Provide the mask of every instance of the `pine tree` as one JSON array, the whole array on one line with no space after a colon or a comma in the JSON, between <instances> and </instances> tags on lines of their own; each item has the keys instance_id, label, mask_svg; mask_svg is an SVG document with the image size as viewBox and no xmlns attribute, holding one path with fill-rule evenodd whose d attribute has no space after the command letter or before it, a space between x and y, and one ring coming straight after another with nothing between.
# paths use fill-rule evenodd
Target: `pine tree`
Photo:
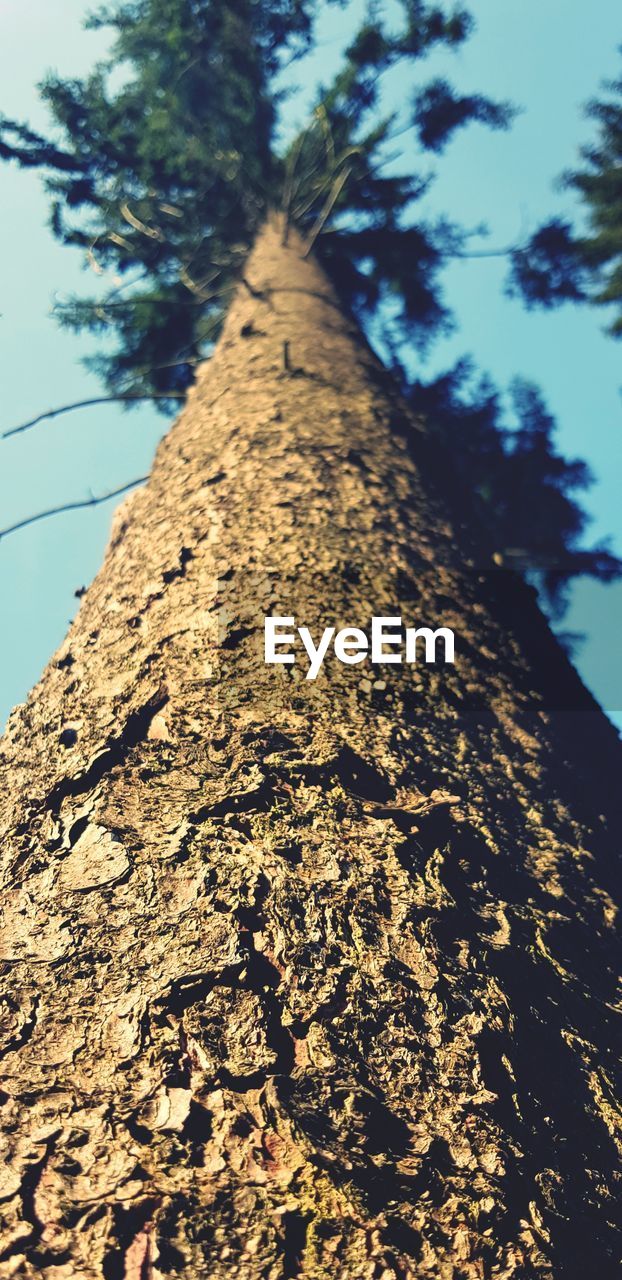
<instances>
[{"instance_id":1,"label":"pine tree","mask_svg":"<svg viewBox=\"0 0 622 1280\"><path fill-rule=\"evenodd\" d=\"M581 166L565 175L564 184L580 196L585 216L584 228L575 227L568 219L556 218L537 230L526 246L518 246L513 255L511 285L531 306L553 307L563 302L587 302L606 307L613 317L607 329L615 337L622 337L622 79L604 84L603 94L588 105L586 116L597 125L595 142L581 148Z\"/></svg>"},{"instance_id":2,"label":"pine tree","mask_svg":"<svg viewBox=\"0 0 622 1280\"><path fill-rule=\"evenodd\" d=\"M620 1252L616 933L619 740L553 639L525 582L491 562L487 537L436 433L415 416L361 334L353 307L396 285L416 229L389 222L376 237L339 209L349 128L343 98L373 93L372 67L399 52L377 25L353 44L341 87L282 168L282 198L257 208L250 165L248 202L236 214L255 246L234 273L238 230L217 222L231 302L214 355L200 367L183 413L159 448L150 482L119 508L106 558L66 639L25 706L16 710L1 748L5 787L0 803L4 907L0 931L5 1039L0 1066L4 1148L0 1277L248 1277L434 1278L617 1277ZM266 665L261 640L266 615L291 616L316 638L324 625L368 627L372 614L453 627L458 641L456 665L327 663L317 680L306 680L300 643L294 664ZM232 13L258 102L278 51L311 38L307 8L285 6L276 32L265 6L196 4L175 11L215 24L215 69L226 68L224 31ZM436 39L458 39L466 20L410 3L399 49L414 57ZM398 294L409 327L440 314L415 278L414 293ZM520 405L528 455L542 434L542 406L525 390ZM318 190L309 157L322 137L337 141L329 179ZM150 0L120 9L125 40L157 10ZM372 196L380 179L360 167L351 186ZM265 163L238 96L252 158ZM18 135L29 157L46 142ZM58 164L78 163L63 147Z\"/></svg>"},{"instance_id":3,"label":"pine tree","mask_svg":"<svg viewBox=\"0 0 622 1280\"><path fill-rule=\"evenodd\" d=\"M309 124L282 155L277 145L278 74L285 57L300 57L310 44L315 6L307 0L271 7L251 1L129 0L101 10L88 21L91 28L110 27L115 36L110 56L81 82L47 76L41 91L63 145L45 139L12 120L0 121L0 156L45 169L52 203L51 226L61 241L85 251L96 272L112 271L124 282L92 300L74 299L58 310L64 325L120 335L117 349L92 361L112 389L179 389L191 384L195 360L207 353L218 332L242 264L270 207L285 207L288 218L315 240L323 229L317 252L334 268L343 300L361 315L389 294L396 302L403 330L425 342L448 320L438 286L439 269L463 239L456 221L432 227L412 214L430 179L424 174L384 175L394 119L381 111L381 77L398 67L417 66L437 45L460 46L473 25L465 9L407 2L396 7L403 20L396 30L374 5L352 41L335 82L323 89ZM495 128L508 125L513 111L478 94L460 96L438 78L413 92L409 123L416 129L424 152L440 150L456 129L475 119ZM129 71L115 91L118 67Z\"/></svg>"},{"instance_id":4,"label":"pine tree","mask_svg":"<svg viewBox=\"0 0 622 1280\"><path fill-rule=\"evenodd\" d=\"M81 82L48 76L41 89L56 129L50 140L13 121L0 119L0 156L43 169L51 199L51 227L61 241L82 251L99 287L94 297L75 297L54 307L61 324L97 336L97 352L86 361L127 407L151 392L160 411L171 412L194 379L197 364L211 352L252 241L269 207L284 207L288 219L305 234L337 286L342 304L367 328L391 317L390 349L428 345L452 322L442 297L442 270L455 254L468 249L468 238L454 217L432 224L416 212L430 182L429 156L442 151L457 129L475 121L498 129L510 123L513 110L480 94L458 95L444 78L415 84L404 121L382 113L382 77L417 67L438 44L459 47L473 25L466 11L406 3L401 31L372 9L351 42L336 81L322 88L309 122L284 152L278 145L279 72L286 58L301 59L312 44L314 9L310 3L270 7L237 0L235 4L154 0L105 8L90 19L91 27L111 27L115 37L110 56ZM497 419L495 446L471 461L481 472L473 487L490 491L485 520L496 552L507 545L507 486L520 488L526 507L539 510L538 539L532 539L529 520L521 526L521 565L532 565L545 607L558 606L569 578L580 571L608 581L621 567L606 545L579 546L574 535L588 523L577 498L577 468L550 449L531 470L519 463ZM420 172L395 173L393 140L407 124L420 145ZM459 468L464 464L462 405L444 400L442 415ZM434 385L426 392L418 383L405 389L412 400L434 404ZM544 559L552 567L547 576L538 570Z\"/></svg>"}]
</instances>

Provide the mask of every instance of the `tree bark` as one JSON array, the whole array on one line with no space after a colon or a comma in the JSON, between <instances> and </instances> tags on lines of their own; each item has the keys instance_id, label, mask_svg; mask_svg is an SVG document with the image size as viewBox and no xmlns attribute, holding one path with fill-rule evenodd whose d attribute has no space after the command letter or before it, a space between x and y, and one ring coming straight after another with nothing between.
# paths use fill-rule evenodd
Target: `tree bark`
<instances>
[{"instance_id":1,"label":"tree bark","mask_svg":"<svg viewBox=\"0 0 622 1280\"><path fill-rule=\"evenodd\" d=\"M25 705L14 712L1 749L5 791L0 802L4 909L0 931L3 1033L0 1080L4 1140L0 1277L154 1280L164 1277L379 1280L466 1280L620 1276L620 1115L616 1042L616 891L620 827L618 738L552 639L527 587L490 569L421 423L413 420L294 230L284 246L276 216L259 236L219 344L157 455L150 481L119 508L105 560L64 643ZM456 666L345 666L329 658L316 682L304 679L304 668L263 663L263 616L289 614L313 632L401 612L407 621L456 629Z\"/></svg>"}]
</instances>

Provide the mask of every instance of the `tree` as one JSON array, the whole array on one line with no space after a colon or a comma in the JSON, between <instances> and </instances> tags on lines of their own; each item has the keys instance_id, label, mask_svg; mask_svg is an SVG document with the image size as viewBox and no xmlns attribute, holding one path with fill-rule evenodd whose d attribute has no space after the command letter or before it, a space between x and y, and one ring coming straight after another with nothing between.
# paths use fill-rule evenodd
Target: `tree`
<instances>
[{"instance_id":1,"label":"tree","mask_svg":"<svg viewBox=\"0 0 622 1280\"><path fill-rule=\"evenodd\" d=\"M0 930L6 1040L0 1064L4 1125L2 1276L90 1277L434 1277L617 1276L620 1242L615 983L619 740L551 636L528 585L494 563L459 474L453 474L438 435L420 423L372 352L310 243L327 206L326 193L313 222L288 199L266 216L240 277L214 357L201 367L182 415L160 446L151 478L118 511L106 559L65 642L24 707L14 713L1 752L8 785L0 802L4 883L10 888ZM457 664L348 665L331 656L317 680L305 680L302 663L265 664L261 636L266 615L291 616L315 637L325 625L369 627L370 615L398 615L456 629ZM442 19L436 10L410 5L412 33L432 37ZM367 271L389 281L389 229ZM524 419L537 437L540 408L525 394ZM129 26L147 10L125 6Z\"/></svg>"},{"instance_id":2,"label":"tree","mask_svg":"<svg viewBox=\"0 0 622 1280\"><path fill-rule=\"evenodd\" d=\"M585 227L577 230L568 219L556 218L537 230L526 245L518 247L513 253L511 287L533 306L552 307L566 301L577 302L588 301L593 304L607 307L613 315L608 331L616 338L622 335L622 79L603 85L605 95L588 104L587 115L597 126L595 142L581 149L582 167L565 174L564 185L579 194L585 214Z\"/></svg>"},{"instance_id":3,"label":"tree","mask_svg":"<svg viewBox=\"0 0 622 1280\"><path fill-rule=\"evenodd\" d=\"M0 123L0 155L45 169L52 202L51 226L61 241L85 251L97 274L111 269L125 282L93 300L74 299L58 311L63 324L119 335L118 349L93 361L112 390L177 389L190 385L196 360L210 351L245 256L270 206L284 204L289 217L314 240L324 231L317 250L334 267L344 300L363 314L389 293L395 300L403 329L425 343L447 319L436 278L445 259L463 239L458 225L448 222L437 227L413 220L413 208L429 183L424 174L383 175L394 119L379 114L381 77L399 65L418 64L438 45L460 46L472 27L467 11L420 3L403 3L401 29L392 30L373 5L347 51L342 72L322 92L311 121L282 156L276 143L278 76L285 56L299 57L310 45L315 7L309 0L271 7L245 0L193 3L189 0L128 0L100 10L89 21L90 27L110 27L116 36L109 56L83 81L47 76L41 91L62 142L46 139L10 119ZM445 81L435 80L415 92L409 116L425 150L439 150L457 128L473 119L500 128L510 123L511 110L480 95L457 96ZM118 67L129 69L118 88Z\"/></svg>"},{"instance_id":4,"label":"tree","mask_svg":"<svg viewBox=\"0 0 622 1280\"><path fill-rule=\"evenodd\" d=\"M407 3L401 31L372 9L353 38L336 81L322 89L310 121L283 153L277 145L279 74L285 58L301 58L312 42L314 9L310 3L266 7L241 0L226 4L152 0L108 7L91 18L91 26L110 26L116 36L111 53L83 82L49 75L41 88L57 132L47 139L12 120L0 120L0 156L43 168L52 202L51 227L62 242L80 249L101 285L94 298L75 297L55 308L62 324L97 335L98 351L89 361L111 392L129 406L150 394L159 409L169 413L194 379L197 363L211 352L250 246L267 209L281 206L314 245L347 307L366 328L390 317L390 349L427 345L452 321L442 298L441 273L452 257L468 250L468 237L453 216L434 225L416 216L418 202L430 184L428 156L442 151L457 129L474 121L498 128L510 123L513 110L480 94L460 95L441 77L415 87L403 121L382 113L382 82L396 67L417 66L437 44L460 46L472 27L467 11ZM526 508L539 510L537 543L529 521L521 526L522 564L548 562L550 574L536 573L545 606L560 604L564 585L578 571L607 580L621 568L607 546L578 547L575 536L587 523L576 497L577 466L555 457L556 478L519 463L497 420L495 445L473 461L492 496L486 511L492 547L505 550L508 528L503 521L508 485L520 488ZM420 172L396 172L392 137L413 130L420 144ZM463 412L457 401L452 416L445 398L442 422L452 433L452 450L462 464ZM408 389L411 398L434 403L434 386L425 393L419 383ZM553 492L563 493L564 518Z\"/></svg>"},{"instance_id":5,"label":"tree","mask_svg":"<svg viewBox=\"0 0 622 1280\"><path fill-rule=\"evenodd\" d=\"M310 124L281 157L275 147L278 92L274 92L284 50L298 57L311 42L313 12L308 4L265 11L254 5L191 5L185 0L162 4L122 5L93 16L91 26L109 25L117 32L112 54L82 83L48 76L42 93L63 136L63 146L5 119L0 153L47 170L54 232L63 242L82 248L96 272L116 271L114 287L96 299L74 299L57 309L63 324L121 338L119 347L91 359L111 390L129 403L152 391L164 412L192 382L197 361L211 350L246 253L270 203L284 203L289 217L306 230L339 287L341 298L362 322L393 304L401 338L428 344L449 319L439 288L439 272L450 256L464 248L466 238L454 220L433 227L413 220L412 210L429 181L422 175L383 176L394 120L378 116L380 79L397 64L421 60L437 42L460 45L471 29L467 12L407 5L403 30L390 32L376 12L370 14L352 42L335 83L323 91ZM457 95L447 81L437 78L414 92L409 118L424 151L440 152L456 129L474 120L499 128L511 121L512 110L479 94ZM545 476L522 469L516 480L529 506L540 508L539 545L530 545L530 525L524 528L524 558L552 563L559 590L575 570L610 577L620 568L608 549L559 546L555 503L539 501L547 489ZM505 478L515 457L498 438L495 451L505 473L485 478L495 496L487 515L503 510ZM571 463L556 485L564 490L569 529L584 528L585 516L570 494L577 474ZM109 83L119 64L135 71L114 94ZM460 450L460 409L457 405L452 427L455 445ZM504 542L503 525L491 529L493 542ZM525 494L526 475L533 474L534 488Z\"/></svg>"},{"instance_id":6,"label":"tree","mask_svg":"<svg viewBox=\"0 0 622 1280\"><path fill-rule=\"evenodd\" d=\"M585 462L565 459L556 448L554 438L556 425L537 387L517 378L510 392L516 426L505 425L503 399L487 378L473 386L473 369L469 361L460 361L453 370L427 384L417 381L404 388L412 408L429 422L429 427L460 474L475 507L474 515L485 529L495 561L519 571L538 588L538 595L556 619L562 616L567 603L567 586L575 575L588 574L607 582L619 577L620 561L603 542L587 550L579 545L588 521L574 495L592 484L592 476Z\"/></svg>"}]
</instances>

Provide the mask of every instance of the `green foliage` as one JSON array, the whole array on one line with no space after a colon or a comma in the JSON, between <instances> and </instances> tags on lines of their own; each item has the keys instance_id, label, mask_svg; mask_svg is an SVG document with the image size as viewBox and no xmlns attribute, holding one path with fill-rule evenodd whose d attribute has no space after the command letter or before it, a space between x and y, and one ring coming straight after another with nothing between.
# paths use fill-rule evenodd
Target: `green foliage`
<instances>
[{"instance_id":1,"label":"green foliage","mask_svg":"<svg viewBox=\"0 0 622 1280\"><path fill-rule=\"evenodd\" d=\"M555 448L556 424L537 387L519 378L510 386L511 425L507 425L507 413L498 390L486 378L474 383L471 362L463 360L447 373L429 384L415 382L407 392L415 411L424 415L459 477L464 491L472 500L497 562L519 570L535 585L555 617L562 615L566 602L566 587L573 576L588 573L604 582L620 576L620 563L604 542L587 549L579 545L589 520L576 499L593 481L585 462L565 459Z\"/></svg>"},{"instance_id":2,"label":"green foliage","mask_svg":"<svg viewBox=\"0 0 622 1280\"><path fill-rule=\"evenodd\" d=\"M438 79L433 81L416 95L414 102L414 119L422 146L437 152L442 151L457 129L472 121L477 121L493 128L506 128L511 122L515 113L509 105L496 103L481 95L457 95L445 80Z\"/></svg>"},{"instance_id":3,"label":"green foliage","mask_svg":"<svg viewBox=\"0 0 622 1280\"><path fill-rule=\"evenodd\" d=\"M415 207L431 183L426 159L425 172L387 173L392 157L386 150L396 131L396 119L381 115L383 76L399 67L405 80L411 72L414 85L407 125L415 130L423 153L440 150L454 130L475 120L496 128L508 127L513 112L507 104L496 104L481 95L457 96L443 80L416 88L415 68L438 44L457 49L469 35L473 25L467 11L406 1L401 4L402 27L393 28L379 16L380 6L375 6L346 51L343 65L332 84L323 88L309 127L293 142L285 159L287 175L286 209L312 240L322 231L316 247L344 298L364 322L385 303L390 303L394 324L400 328L402 339L426 346L449 322L440 287L441 268L464 246L465 236L458 223L445 219L433 225L415 217Z\"/></svg>"},{"instance_id":4,"label":"green foliage","mask_svg":"<svg viewBox=\"0 0 622 1280\"><path fill-rule=\"evenodd\" d=\"M50 75L40 90L64 143L63 152L7 121L1 131L22 163L36 163L46 168L54 234L66 244L80 247L95 273L117 276L113 288L95 301L74 300L60 310L60 320L70 327L117 334L117 350L98 354L95 362L111 390L181 389L192 380L194 364L217 332L229 295L257 227L276 189L281 166L272 149L277 106L271 86L281 48L307 44L310 32L309 4L257 4L250 0L137 0L100 11L90 25L110 25L114 36L111 55L84 80L67 81Z\"/></svg>"},{"instance_id":5,"label":"green foliage","mask_svg":"<svg viewBox=\"0 0 622 1280\"><path fill-rule=\"evenodd\" d=\"M112 28L111 56L82 81L49 76L40 88L62 147L7 119L0 123L0 154L44 169L52 203L52 229L61 242L78 247L103 284L112 276L113 287L92 300L74 299L57 309L61 324L99 334L99 354L91 361L111 390L181 390L191 382L195 363L209 351L258 225L270 206L282 206L317 245L348 303L364 316L390 297L407 336L426 343L447 320L439 288L439 271L460 240L459 228L445 224L433 227L415 221L412 210L428 184L420 175L384 175L393 120L378 118L383 74L421 61L435 45L460 46L472 27L466 11L408 0L395 7L402 16L395 30L373 4L351 43L335 82L323 88L309 124L282 156L277 145L278 74L286 58L300 58L311 46L316 5L310 0L266 4L264 0L123 0L92 15L90 26ZM458 98L438 82L414 96L411 121L425 146L437 149L453 129L473 118L498 127L507 123L510 114L481 96Z\"/></svg>"},{"instance_id":6,"label":"green foliage","mask_svg":"<svg viewBox=\"0 0 622 1280\"><path fill-rule=\"evenodd\" d=\"M56 308L62 325L97 336L97 353L88 360L112 392L157 393L166 412L176 403L161 397L185 390L216 338L257 229L269 209L278 206L321 256L345 303L368 326L389 315L396 344L427 344L452 321L441 295L442 267L465 247L466 234L453 217L429 223L417 211L430 183L429 154L442 152L457 130L473 122L505 129L513 110L478 93L458 94L446 79L426 80L420 69L435 48L460 49L474 25L466 9L416 0L397 0L389 7L370 1L333 81L321 87L307 124L284 149L279 143L283 96L279 79L283 67L312 50L318 0L117 0L90 17L89 26L111 28L111 54L83 80L65 80L50 74L40 88L54 127L48 139L11 120L0 118L0 157L42 169L51 202L51 226L60 241L79 250L98 283L93 298L75 297ZM535 390L516 388L515 409L519 424L513 434L503 430L498 396L484 385L469 398L466 368L461 366L428 388L418 384L409 391L465 473L496 547L536 577L552 600L572 572L614 573L614 562L603 547L581 553L577 544L586 521L573 496L589 482L586 470L559 457L552 444L553 424ZM586 268L567 226L551 223L515 264L516 281L535 302L583 294ZM602 146L588 158L593 172L584 194L599 205L600 265L620 241L606 220L605 200L611 193L612 175L599 188L596 178L619 154L620 130L609 110L601 109ZM407 115L389 116L383 109L384 78L399 69ZM418 143L419 158L403 172L397 171L391 141L409 129ZM615 290L619 265L602 289Z\"/></svg>"},{"instance_id":7,"label":"green foliage","mask_svg":"<svg viewBox=\"0 0 622 1280\"><path fill-rule=\"evenodd\" d=\"M528 244L514 252L510 288L521 295L529 305L550 307L564 301L586 301L611 307L615 313L608 332L622 338L622 79L604 85L606 95L589 104L586 115L597 124L595 143L581 149L582 167L564 176L565 186L579 194L586 214L586 229L580 234L565 220L554 220L537 231Z\"/></svg>"},{"instance_id":8,"label":"green foliage","mask_svg":"<svg viewBox=\"0 0 622 1280\"><path fill-rule=\"evenodd\" d=\"M605 86L611 97L593 102L588 109L590 117L597 122L597 143L582 150L585 167L569 176L568 182L581 196L588 213L589 233L580 239L580 250L593 286L592 298L597 304L613 305L618 313L609 330L617 337L622 336L622 79Z\"/></svg>"},{"instance_id":9,"label":"green foliage","mask_svg":"<svg viewBox=\"0 0 622 1280\"><path fill-rule=\"evenodd\" d=\"M570 223L561 219L553 219L539 229L530 239L527 245L516 247L511 254L511 268L508 291L512 295L522 297L529 307L553 308L563 302L580 302L587 298L587 274L581 252Z\"/></svg>"}]
</instances>

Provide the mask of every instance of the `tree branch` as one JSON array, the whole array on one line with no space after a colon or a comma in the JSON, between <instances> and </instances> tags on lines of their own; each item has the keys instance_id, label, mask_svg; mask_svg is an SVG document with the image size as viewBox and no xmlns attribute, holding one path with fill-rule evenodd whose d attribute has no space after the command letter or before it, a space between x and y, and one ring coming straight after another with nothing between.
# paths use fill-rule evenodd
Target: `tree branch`
<instances>
[{"instance_id":1,"label":"tree branch","mask_svg":"<svg viewBox=\"0 0 622 1280\"><path fill-rule=\"evenodd\" d=\"M148 481L149 476L142 476L98 497L92 495L86 499L71 502L33 514L0 531L0 541L11 534L39 521L70 511L102 504Z\"/></svg>"},{"instance_id":2,"label":"tree branch","mask_svg":"<svg viewBox=\"0 0 622 1280\"><path fill-rule=\"evenodd\" d=\"M82 408L109 402L125 402L149 400L170 399L183 400L187 397L185 392L164 392L124 393L95 397L67 404L41 413L34 418L7 430L0 434L0 439L6 439L26 431L32 428L45 420Z\"/></svg>"},{"instance_id":3,"label":"tree branch","mask_svg":"<svg viewBox=\"0 0 622 1280\"><path fill-rule=\"evenodd\" d=\"M502 248L485 250L461 251L457 251L448 255L453 258L470 259L479 259L503 257L509 256L513 253L518 253L522 250L520 245L510 245Z\"/></svg>"}]
</instances>

